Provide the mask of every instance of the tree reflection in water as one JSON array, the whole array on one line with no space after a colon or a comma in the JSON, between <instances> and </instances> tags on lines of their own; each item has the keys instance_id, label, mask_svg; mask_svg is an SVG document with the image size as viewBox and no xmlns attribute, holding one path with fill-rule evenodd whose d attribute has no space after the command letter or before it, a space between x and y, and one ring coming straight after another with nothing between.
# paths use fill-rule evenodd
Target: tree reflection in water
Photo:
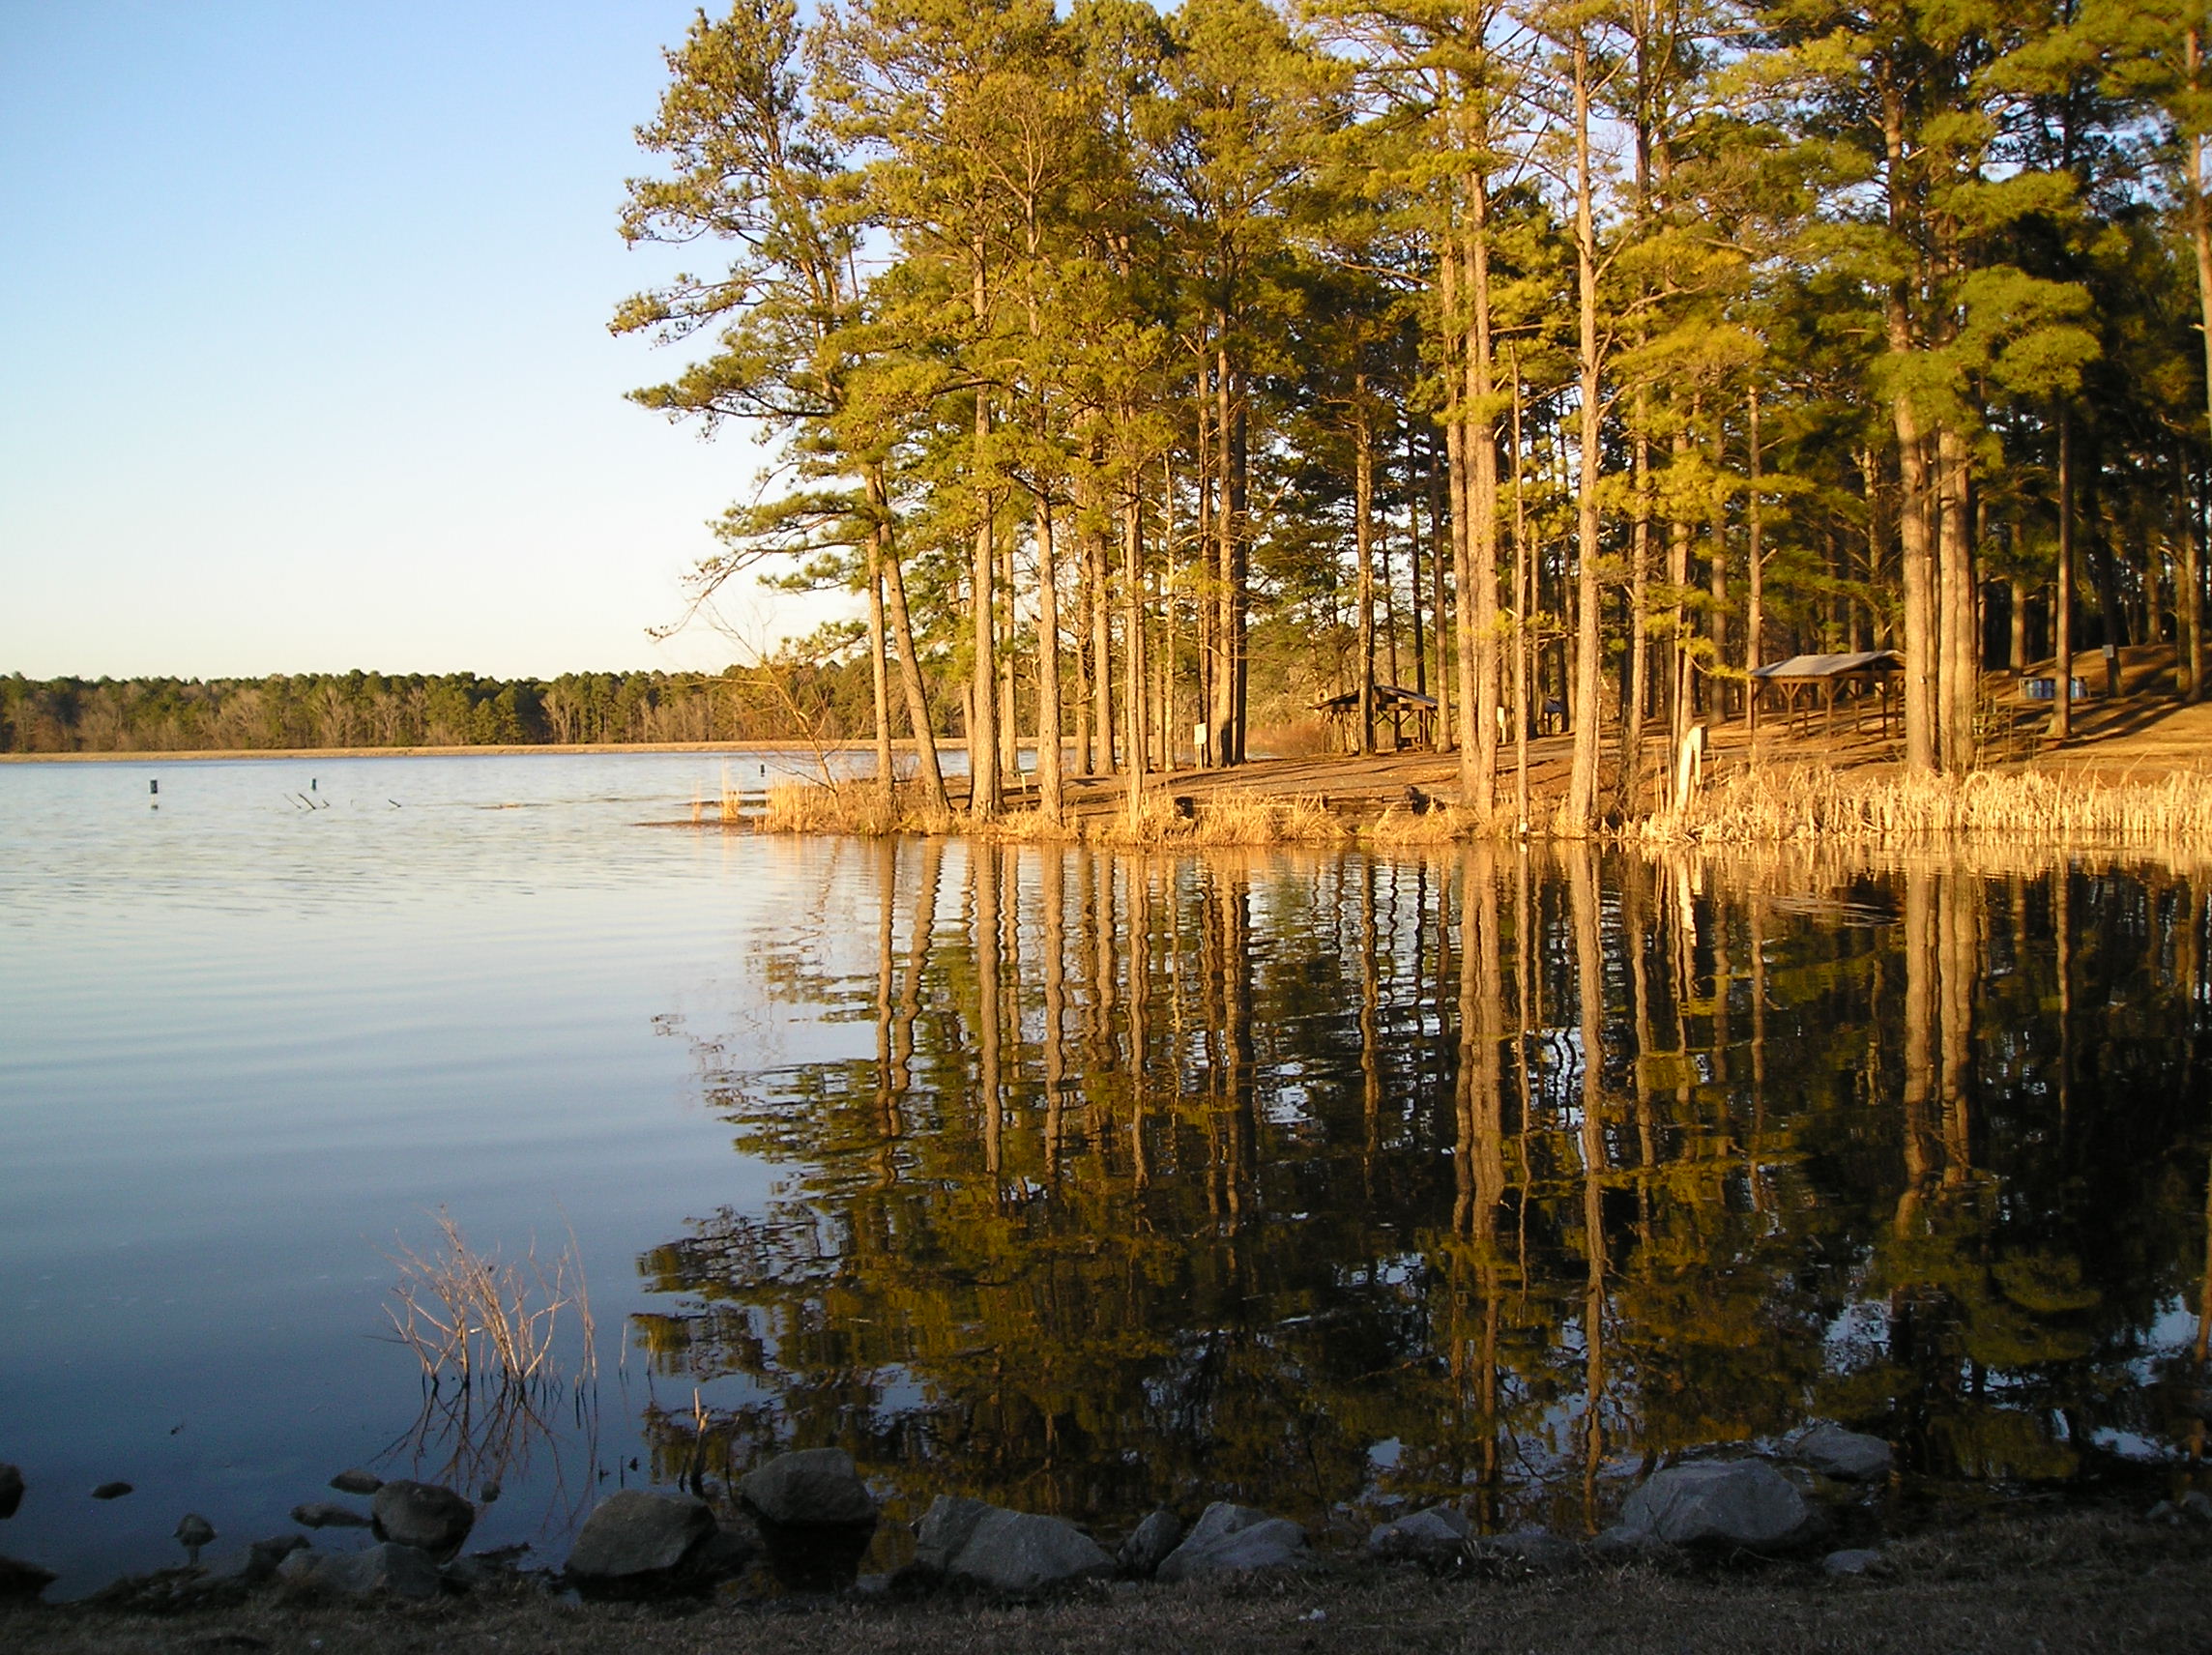
<instances>
[{"instance_id":1,"label":"tree reflection in water","mask_svg":"<svg viewBox=\"0 0 2212 1655\"><path fill-rule=\"evenodd\" d=\"M1441 861L1271 856L1169 857L926 841L859 851L877 957L858 971L817 931L762 955L758 992L814 1017L873 1025L872 1051L742 1073L701 1046L706 1098L785 1179L764 1210L709 1214L641 1263L667 1306L635 1328L658 1374L715 1388L721 1407L649 1417L661 1475L738 1471L769 1446L843 1444L913 1510L946 1491L1111 1524L1225 1495L1319 1521L1346 1500L1467 1496L1486 1525L1598 1526L1646 1457L1834 1417L1894 1437L1911 1471L1944 1479L2069 1482L2109 1469L2115 1449L2195 1459L2207 1238L2204 896L2166 871L1674 860L1479 848Z\"/></svg>"}]
</instances>

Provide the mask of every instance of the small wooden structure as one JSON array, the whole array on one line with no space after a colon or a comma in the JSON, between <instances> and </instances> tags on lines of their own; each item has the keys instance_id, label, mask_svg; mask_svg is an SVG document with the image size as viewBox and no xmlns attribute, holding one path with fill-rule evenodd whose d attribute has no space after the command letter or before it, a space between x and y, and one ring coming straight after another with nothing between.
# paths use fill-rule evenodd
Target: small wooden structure
<instances>
[{"instance_id":1,"label":"small wooden structure","mask_svg":"<svg viewBox=\"0 0 2212 1655\"><path fill-rule=\"evenodd\" d=\"M1752 676L1760 695L1771 688L1782 691L1792 734L1797 733L1801 714L1811 711L1803 691L1816 690L1823 712L1823 733L1833 733L1835 707L1839 690L1852 691L1853 734L1860 730L1868 698L1876 704L1881 735L1889 734L1891 688L1905 671L1905 656L1898 651L1870 651L1844 653L1803 654L1753 669Z\"/></svg>"},{"instance_id":2,"label":"small wooden structure","mask_svg":"<svg viewBox=\"0 0 2212 1655\"><path fill-rule=\"evenodd\" d=\"M1390 723L1393 748L1405 745L1403 724L1409 715L1413 721L1415 745L1434 746L1434 723L1439 710L1438 698L1394 684L1379 682L1374 686L1374 707L1379 721L1387 716ZM1346 742L1346 751L1358 750L1359 695L1356 688L1314 704Z\"/></svg>"}]
</instances>

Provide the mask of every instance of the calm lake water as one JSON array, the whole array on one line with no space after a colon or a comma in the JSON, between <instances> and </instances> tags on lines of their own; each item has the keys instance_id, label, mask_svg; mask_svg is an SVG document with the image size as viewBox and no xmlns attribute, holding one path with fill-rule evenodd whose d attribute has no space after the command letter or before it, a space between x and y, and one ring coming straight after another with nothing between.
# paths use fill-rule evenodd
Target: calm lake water
<instances>
[{"instance_id":1,"label":"calm lake water","mask_svg":"<svg viewBox=\"0 0 2212 1655\"><path fill-rule=\"evenodd\" d=\"M595 1495L625 1484L722 1483L778 1445L846 1445L900 1517L951 1490L1116 1528L1152 1507L1231 1495L1348 1531L1400 1502L1462 1496L1490 1526L1602 1524L1647 1456L1833 1417L1892 1437L1908 1469L1899 1502L2178 1481L2196 1454L2212 1089L2197 1050L2207 1025L2205 886L2152 867L1699 861L1486 851L1422 860L1287 853L1173 857L755 837L672 828L725 773L716 755L548 756L0 766L0 1449L31 1485L0 1551L65 1570L59 1596L179 1557L169 1530L196 1509L232 1544L276 1531L344 1466L503 1487L472 1544L526 1541L552 1562ZM442 1208L481 1251L580 1251L599 1329L597 1383L546 1390L527 1413L425 1397L413 1354L383 1338L399 1247L427 1245Z\"/></svg>"}]
</instances>

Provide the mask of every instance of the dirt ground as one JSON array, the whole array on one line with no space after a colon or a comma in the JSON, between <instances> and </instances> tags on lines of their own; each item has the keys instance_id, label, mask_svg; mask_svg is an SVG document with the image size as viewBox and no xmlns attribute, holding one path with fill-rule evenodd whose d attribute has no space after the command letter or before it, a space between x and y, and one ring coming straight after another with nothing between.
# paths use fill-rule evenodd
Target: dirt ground
<instances>
[{"instance_id":1,"label":"dirt ground","mask_svg":"<svg viewBox=\"0 0 2212 1655\"><path fill-rule=\"evenodd\" d=\"M1993 672L1984 679L1984 765L1998 771L2033 769L2118 781L2156 781L2175 771L2212 771L2212 700L2186 706L2175 700L2173 646L2134 646L2120 651L2122 695L2108 699L2102 656L2079 656L2076 672L2095 693L2076 704L2073 738L2062 745L2049 740L2050 704L2027 701L2012 674ZM1367 815L1403 799L1409 787L1456 802L1459 795L1457 754L1411 750L1387 754L1263 758L1230 770L1183 770L1149 778L1152 789L1201 801L1222 790L1317 798L1343 814ZM1902 770L1902 735L1894 705L1886 732L1870 704L1856 715L1841 705L1830 720L1810 704L1795 721L1780 711L1762 711L1756 742L1740 714L1707 726L1706 780L1712 781L1751 765L1815 764L1874 778ZM1528 755L1532 814L1541 817L1565 790L1572 738L1557 734L1529 741ZM1636 777L1643 809L1653 806L1672 763L1662 729L1644 741ZM1120 781L1080 779L1067 783L1068 807L1077 813L1111 812L1124 799ZM1509 740L1499 752L1500 800L1510 800L1516 791L1518 753ZM1617 789L1619 743L1609 738L1604 780ZM2030 667L2029 676L2050 673L2049 662Z\"/></svg>"},{"instance_id":2,"label":"dirt ground","mask_svg":"<svg viewBox=\"0 0 2212 1655\"><path fill-rule=\"evenodd\" d=\"M2199 1651L2212 1649L2212 1529L2157 1526L2131 1515L2079 1512L1998 1522L1892 1545L1882 1578L1830 1579L1813 1559L1700 1569L1634 1566L1520 1580L1442 1578L1359 1567L1218 1588L1105 1584L1027 1606L944 1598L910 1605L844 1599L663 1605L561 1604L534 1586L381 1609L257 1599L243 1607L151 1618L76 1606L0 1611L0 1645L15 1655L211 1655L231 1650L289 1655L497 1655L666 1651L673 1655L849 1655L859 1650L918 1655L1142 1650L1148 1655L1237 1655L1246 1651L1405 1651L1554 1655L1939 1650L1948 1655L2023 1655L2036 1651Z\"/></svg>"}]
</instances>

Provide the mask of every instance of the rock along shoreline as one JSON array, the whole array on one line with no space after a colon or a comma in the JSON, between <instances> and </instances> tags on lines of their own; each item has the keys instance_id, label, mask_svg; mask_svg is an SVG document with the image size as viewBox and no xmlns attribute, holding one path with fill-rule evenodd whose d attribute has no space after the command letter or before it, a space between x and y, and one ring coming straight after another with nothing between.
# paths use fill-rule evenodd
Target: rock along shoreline
<instances>
[{"instance_id":1,"label":"rock along shoreline","mask_svg":"<svg viewBox=\"0 0 2212 1655\"><path fill-rule=\"evenodd\" d=\"M859 1574L881 1516L876 1499L846 1452L829 1447L777 1454L742 1478L722 1512L691 1493L626 1489L598 1502L560 1569L537 1568L527 1547L464 1553L479 1510L455 1490L350 1468L331 1480L335 1492L367 1498L367 1509L318 1499L293 1509L298 1530L258 1539L223 1561L202 1567L198 1553L219 1537L206 1518L188 1513L176 1530L187 1563L120 1580L73 1605L44 1605L42 1594L54 1576L35 1563L0 1557L0 1608L33 1615L172 1615L326 1607L395 1611L455 1599L536 1601L562 1612L600 1602L693 1611L708 1606L1032 1604L1178 1590L1343 1591L1388 1582L1542 1580L1557 1584L1633 1572L1715 1577L1784 1569L1805 1578L1881 1580L1897 1572L1877 1508L1895 1461L1884 1439L1823 1422L1797 1432L1768 1454L1731 1444L1693 1452L1649 1471L1627 1495L1615 1525L1586 1540L1535 1529L1487 1535L1450 1502L1394 1516L1359 1536L1340 1526L1319 1546L1298 1522L1221 1499L1191 1515L1156 1509L1109 1546L1075 1523L957 1496L938 1496L917 1524L914 1560L891 1575ZM2212 1499L2195 1492L2133 1521L2186 1543L2212 1543ZM17 1468L0 1464L0 1519L13 1514L29 1492ZM323 1548L309 1535L367 1528L362 1549Z\"/></svg>"}]
</instances>

